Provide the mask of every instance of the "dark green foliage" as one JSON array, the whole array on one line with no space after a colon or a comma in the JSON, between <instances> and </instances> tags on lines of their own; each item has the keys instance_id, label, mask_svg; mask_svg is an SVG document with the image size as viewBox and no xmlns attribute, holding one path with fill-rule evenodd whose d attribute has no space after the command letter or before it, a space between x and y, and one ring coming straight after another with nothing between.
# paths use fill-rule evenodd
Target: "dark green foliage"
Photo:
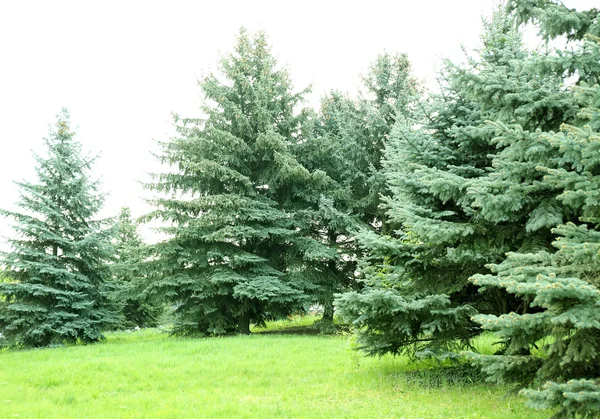
<instances>
[{"instance_id":1,"label":"dark green foliage","mask_svg":"<svg viewBox=\"0 0 600 419\"><path fill-rule=\"evenodd\" d=\"M322 273L318 301L325 305L324 320L333 320L333 294L360 287L355 278L356 262L363 252L357 245L354 235L356 231L362 228L379 231L385 228L383 212L379 207L381 195L386 189L385 180L382 174L382 153L397 115L405 115L416 102L417 85L410 71L410 64L405 54L383 54L372 64L363 80L366 91L356 98L337 92L332 92L324 98L311 136L298 149L299 159L306 168L325 172L329 181L324 189L310 191L310 205L301 213L311 221L304 233L314 238L335 251L338 257L326 261L320 266L314 267Z\"/></svg>"},{"instance_id":2,"label":"dark green foliage","mask_svg":"<svg viewBox=\"0 0 600 419\"><path fill-rule=\"evenodd\" d=\"M396 355L404 353L413 356L425 348L436 350L431 355L447 357L447 352L464 348L474 334L474 325L469 319L475 310L467 304L454 308L446 295L411 295L408 299L392 289L374 289L361 293L356 292L343 294L337 298L336 302L344 319L351 319L359 334L358 348L370 355L380 355L388 353Z\"/></svg>"},{"instance_id":3,"label":"dark green foliage","mask_svg":"<svg viewBox=\"0 0 600 419\"><path fill-rule=\"evenodd\" d=\"M428 388L435 388L445 386L450 386L454 387L463 386L469 386L478 383L483 383L487 376L478 368L466 362L444 366L437 364L430 368L425 368L406 372L403 375L407 382L416 384Z\"/></svg>"},{"instance_id":4,"label":"dark green foliage","mask_svg":"<svg viewBox=\"0 0 600 419\"><path fill-rule=\"evenodd\" d=\"M159 318L164 311L162 303L152 300L143 292L147 286L147 276L144 272L145 260L147 256L147 249L137 231L137 226L131 217L131 210L127 207L122 207L116 228L115 243L115 249L117 258L111 267L116 290L114 298L122 308L122 312L124 321L121 326L126 328L139 327L153 327L158 325Z\"/></svg>"},{"instance_id":5,"label":"dark green foliage","mask_svg":"<svg viewBox=\"0 0 600 419\"><path fill-rule=\"evenodd\" d=\"M417 84L411 74L410 64L405 54L390 55L385 54L378 57L362 80L367 90L357 98L337 92L332 92L321 101L321 109L315 129L312 135L300 150L301 158L308 168L325 171L332 182L326 193L339 213L359 220L363 223L375 227L380 225L384 217L380 207L380 194L385 191L385 180L382 173L382 154L397 115L406 115L415 104L418 90ZM332 225L332 230L340 230L338 235L347 234L347 230Z\"/></svg>"},{"instance_id":6,"label":"dark green foliage","mask_svg":"<svg viewBox=\"0 0 600 419\"><path fill-rule=\"evenodd\" d=\"M334 257L334 253L313 239L298 234L305 221L294 216L294 208L304 199L301 195L307 185L317 185L325 181L322 173L312 174L294 159L292 150L303 138L304 111L296 112L303 95L293 93L288 73L278 68L263 33L251 37L242 29L234 52L224 57L220 63L220 74L208 74L199 83L205 98L204 119L175 119L179 136L164 144L160 160L172 168L171 172L158 175L150 188L170 196L152 201L158 209L147 218L163 220L167 225L161 230L170 237L154 247L150 265L157 278L147 292L165 297L176 305L175 333L221 334L234 332L249 333L250 323L260 324L269 316L286 315L310 300L305 296L317 287L306 270L311 263Z\"/></svg>"},{"instance_id":7,"label":"dark green foliage","mask_svg":"<svg viewBox=\"0 0 600 419\"><path fill-rule=\"evenodd\" d=\"M106 283L109 274L107 262L113 254L109 232L103 229L103 223L92 220L102 206L103 198L98 191L98 183L90 180L88 173L94 160L82 155L80 144L73 139L74 134L70 129L67 110L63 110L45 142L47 147L47 157L36 156L38 183L18 182L22 195L18 204L22 212L2 211L2 215L13 218L16 238L9 240L13 250L1 254L1 264L5 266L3 274L8 280L0 284L0 293L3 298L0 314L0 330L10 344L33 346L44 346L66 342L94 342L102 339L102 328L116 321L117 317L107 297L109 290Z\"/></svg>"}]
</instances>

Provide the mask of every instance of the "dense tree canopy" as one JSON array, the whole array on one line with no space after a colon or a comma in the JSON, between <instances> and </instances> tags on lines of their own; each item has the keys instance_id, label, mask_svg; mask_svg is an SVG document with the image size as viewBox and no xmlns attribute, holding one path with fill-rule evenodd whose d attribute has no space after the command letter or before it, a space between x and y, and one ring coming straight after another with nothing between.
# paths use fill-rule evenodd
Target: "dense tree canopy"
<instances>
[{"instance_id":1,"label":"dense tree canopy","mask_svg":"<svg viewBox=\"0 0 600 419\"><path fill-rule=\"evenodd\" d=\"M479 58L470 60L467 66L461 67L448 63L439 77L441 92L422 99L419 107L410 114L398 119L385 154L384 172L390 193L383 204L391 229L383 234L366 231L359 235L359 240L369 253L362 269L369 286L366 292L343 295L337 302L344 317L354 321L360 329L361 345L371 353L402 352L414 353L426 349L441 353L468 346L471 338L481 331L469 318L478 311L501 313L510 310L517 302L508 300L505 293L493 292L481 294L467 281L470 276L481 271L487 263L500 260L507 251L514 250L527 238L520 223L498 224L485 218L474 206L470 186L478 187L492 170L493 158L498 151L493 128L487 120L513 120L520 111L524 120L531 117L523 110L533 106L538 98L529 93L540 89L531 83L535 75L524 76L519 63L527 56L519 34L512 26L511 18L500 10L486 26ZM520 102L512 96L522 95Z\"/></svg>"},{"instance_id":2,"label":"dense tree canopy","mask_svg":"<svg viewBox=\"0 0 600 419\"><path fill-rule=\"evenodd\" d=\"M321 108L309 137L298 148L297 153L302 164L310 170L326 172L328 181L325 188L309 191L304 194L312 198L306 210L300 214L310 219L309 228L305 233L325 244L337 253L338 258L326 260L318 269L324 273L320 289L322 297L317 300L325 305L324 319L333 320L333 294L359 287L355 277L356 263L363 252L357 245L354 234L363 227L373 231L381 231L385 224L385 217L380 207L381 195L387 189L382 171L382 153L397 115L405 115L415 103L417 84L410 71L410 64L405 54L382 54L370 67L363 79L365 90L357 97L333 91L322 99Z\"/></svg>"}]
</instances>

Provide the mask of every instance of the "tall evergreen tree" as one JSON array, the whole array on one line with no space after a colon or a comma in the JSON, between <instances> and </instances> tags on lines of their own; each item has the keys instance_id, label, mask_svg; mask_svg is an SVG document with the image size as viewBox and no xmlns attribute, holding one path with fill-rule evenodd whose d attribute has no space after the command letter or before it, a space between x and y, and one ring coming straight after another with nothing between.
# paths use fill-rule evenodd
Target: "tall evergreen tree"
<instances>
[{"instance_id":1,"label":"tall evergreen tree","mask_svg":"<svg viewBox=\"0 0 600 419\"><path fill-rule=\"evenodd\" d=\"M302 272L312 261L331 257L331 251L313 239L298 234L299 227L292 211L306 182L323 183L323 173L310 174L293 156L292 149L303 140L302 126L307 114L297 109L303 93L294 93L287 71L278 68L263 32L252 37L241 29L235 51L221 60L218 74L208 74L199 83L205 98L203 119L175 119L179 136L164 144L160 160L175 170L157 176L150 188L156 191L170 193L171 197L153 200L158 209L147 217L169 223L162 229L170 238L155 246L152 266L159 277L148 292L164 295L176 304L175 333L220 334L234 332L249 333L250 323L261 323L269 315L286 314L306 301L305 295L315 288L314 282Z\"/></svg>"},{"instance_id":2,"label":"tall evergreen tree","mask_svg":"<svg viewBox=\"0 0 600 419\"><path fill-rule=\"evenodd\" d=\"M159 318L163 311L163 304L155 299L151 299L143 292L147 286L147 276L144 271L145 261L147 254L147 247L143 242L137 230L137 224L132 220L130 207L122 207L116 228L114 245L116 253L116 260L111 266L115 288L115 299L122 308L124 322L122 327L152 327L158 325Z\"/></svg>"},{"instance_id":3,"label":"tall evergreen tree","mask_svg":"<svg viewBox=\"0 0 600 419\"><path fill-rule=\"evenodd\" d=\"M567 9L562 3L546 1L510 1L509 6L523 22L531 20L539 26L541 35L547 40L563 34L575 44L564 50L538 58L530 64L550 74L559 74L573 85L569 90L577 117L563 122L559 133L551 127L533 132L525 130L520 126L500 126L503 140L511 144L512 152L499 156L498 177L509 181L515 167L528 166L529 176L521 179L516 186L527 193L521 195L525 206L534 201L532 193L543 193L542 204L532 211L530 219L547 228L557 226L547 234L554 237L553 247L545 246L522 248L510 254L502 263L491 265L492 274L472 277L475 284L489 288L502 288L525 299L528 310L498 316L482 315L475 318L485 329L495 331L504 343L506 351L491 356L470 354L496 382L513 382L531 388L523 391L535 407L556 408L556 417L591 417L600 413L600 284L598 280L600 240L600 197L600 166L598 141L600 137L600 13L595 9L583 12ZM539 159L541 149L546 159Z\"/></svg>"},{"instance_id":4,"label":"tall evergreen tree","mask_svg":"<svg viewBox=\"0 0 600 419\"><path fill-rule=\"evenodd\" d=\"M498 187L499 179L494 179L495 157L508 146L497 139L495 128L488 120L520 124L534 130L563 120L563 115L570 112L572 101L560 88L560 78L543 78L523 65L528 56L511 16L499 9L486 26L479 58L471 60L462 68L448 63L441 77L440 93L423 102L418 112L396 124L385 158L385 172L391 193L384 203L391 228L387 234L381 235L365 232L358 238L371 254L363 269L369 288L365 293L351 293L338 298L341 313L358 327L360 346L372 354L426 351L430 353L450 353L469 346L471 339L482 331L470 318L476 313L503 313L516 309L522 302L498 288L479 291L467 280L474 274L486 271L485 265L502 259L505 253L531 243L533 233L525 228L529 214L524 211L509 221L490 218L478 200L483 182ZM508 210L517 200L496 200L488 195L489 199ZM548 227L546 223L540 236L548 242ZM531 204L530 211L536 208L537 201Z\"/></svg>"},{"instance_id":5,"label":"tall evergreen tree","mask_svg":"<svg viewBox=\"0 0 600 419\"><path fill-rule=\"evenodd\" d=\"M56 123L45 140L48 156L36 156L37 183L17 182L22 191L18 205L23 212L2 210L1 214L15 220L14 227L17 237L9 241L13 250L1 254L1 264L6 267L4 273L9 280L0 284L0 293L4 299L0 312L0 330L10 343L31 346L44 346L66 342L93 342L102 339L101 329L117 319L107 295L106 281L109 275L107 262L112 255L110 236L101 222L94 220L103 203L103 195L98 192L99 182L91 180L89 175L94 159L84 155L70 128L68 111L64 110L58 115Z\"/></svg>"},{"instance_id":6,"label":"tall evergreen tree","mask_svg":"<svg viewBox=\"0 0 600 419\"><path fill-rule=\"evenodd\" d=\"M355 98L339 92L331 92L321 101L321 109L310 137L299 148L299 160L310 170L320 170L326 173L329 181L326 190L318 190L311 194L313 201L307 216L312 220L307 233L336 251L338 258L326 260L318 269L325 274L320 277L324 280L320 289L320 301L324 306L324 320L331 321L333 317L333 295L358 286L355 276L356 262L362 253L353 236L361 227L379 231L383 228L385 218L379 206L380 198L386 187L382 172L382 153L397 115L406 114L415 101L418 86L411 74L409 60L405 54L383 54L378 57L363 78L364 91Z\"/></svg>"}]
</instances>

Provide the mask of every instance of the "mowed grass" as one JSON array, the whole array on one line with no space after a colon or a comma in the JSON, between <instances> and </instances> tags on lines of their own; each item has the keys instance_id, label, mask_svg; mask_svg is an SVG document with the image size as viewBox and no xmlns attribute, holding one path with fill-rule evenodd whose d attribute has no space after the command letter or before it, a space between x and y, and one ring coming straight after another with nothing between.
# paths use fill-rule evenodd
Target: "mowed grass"
<instances>
[{"instance_id":1,"label":"mowed grass","mask_svg":"<svg viewBox=\"0 0 600 419\"><path fill-rule=\"evenodd\" d=\"M0 417L45 418L196 418L201 417L232 418L541 418L549 415L526 408L520 398L506 395L506 389L484 384L433 385L409 379L406 373L417 368L404 358L366 358L350 349L349 336L318 336L270 333L245 336L197 339L175 338L156 330L143 330L136 332L109 333L106 342L94 345L23 351L6 351L0 354Z\"/></svg>"}]
</instances>

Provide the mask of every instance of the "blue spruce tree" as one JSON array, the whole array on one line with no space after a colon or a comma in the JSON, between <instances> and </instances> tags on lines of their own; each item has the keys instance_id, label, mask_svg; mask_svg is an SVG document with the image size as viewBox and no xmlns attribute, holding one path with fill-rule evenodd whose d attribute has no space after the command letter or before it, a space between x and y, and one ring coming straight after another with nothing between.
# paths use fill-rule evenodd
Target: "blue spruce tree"
<instances>
[{"instance_id":1,"label":"blue spruce tree","mask_svg":"<svg viewBox=\"0 0 600 419\"><path fill-rule=\"evenodd\" d=\"M58 116L56 123L45 140L48 156L36 156L37 182L16 182L21 189L21 197L18 206L22 212L2 210L1 214L13 219L16 237L10 240L11 250L0 255L0 263L6 267L3 274L7 279L0 284L1 305L0 310L0 330L11 345L46 346L54 344L98 341L103 338L102 329L118 322L118 314L109 297L109 274L108 262L113 256L109 232L101 221L94 221L103 201L103 195L98 192L99 183L90 179L89 173L94 159L82 155L81 146L74 138L74 133L70 127L68 111L64 110Z\"/></svg>"}]
</instances>

